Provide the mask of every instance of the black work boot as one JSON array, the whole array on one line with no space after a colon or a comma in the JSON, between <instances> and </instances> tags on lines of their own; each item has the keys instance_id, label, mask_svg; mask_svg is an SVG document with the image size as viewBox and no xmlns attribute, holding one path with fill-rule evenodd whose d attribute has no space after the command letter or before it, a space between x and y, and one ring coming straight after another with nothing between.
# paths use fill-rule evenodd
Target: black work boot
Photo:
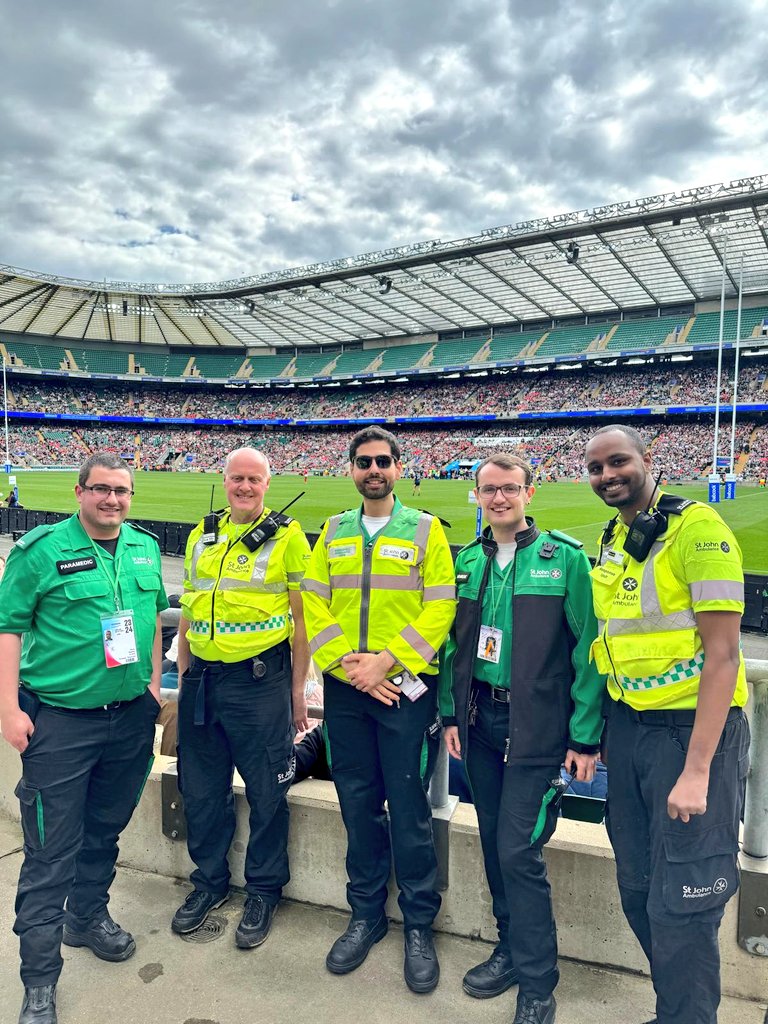
<instances>
[{"instance_id":1,"label":"black work boot","mask_svg":"<svg viewBox=\"0 0 768 1024\"><path fill-rule=\"evenodd\" d=\"M56 984L44 986L26 986L18 1024L57 1024L56 1005Z\"/></svg>"},{"instance_id":2,"label":"black work boot","mask_svg":"<svg viewBox=\"0 0 768 1024\"><path fill-rule=\"evenodd\" d=\"M213 894L199 890L193 890L186 898L184 903L175 913L171 923L172 930L178 934L186 934L194 931L204 923L209 913L223 904L229 897L229 893L219 894Z\"/></svg>"},{"instance_id":3,"label":"black work boot","mask_svg":"<svg viewBox=\"0 0 768 1024\"><path fill-rule=\"evenodd\" d=\"M511 954L499 943L487 960L468 971L465 975L463 982L463 990L471 996L478 999L494 997L500 995L518 982L518 975L515 969Z\"/></svg>"},{"instance_id":4,"label":"black work boot","mask_svg":"<svg viewBox=\"0 0 768 1024\"><path fill-rule=\"evenodd\" d=\"M372 920L352 917L345 931L334 943L326 958L326 966L332 974L345 974L354 970L364 962L373 945L382 939L387 934L388 924L386 917L382 914L378 919Z\"/></svg>"},{"instance_id":5,"label":"black work boot","mask_svg":"<svg viewBox=\"0 0 768 1024\"><path fill-rule=\"evenodd\" d=\"M431 992L438 984L440 973L439 963L434 946L431 926L406 929L404 937L405 941L404 975L406 983L411 991L420 994Z\"/></svg>"},{"instance_id":6,"label":"black work boot","mask_svg":"<svg viewBox=\"0 0 768 1024\"><path fill-rule=\"evenodd\" d=\"M545 1000L532 999L520 993L518 997L516 1012L513 1024L555 1024L556 1001L553 995Z\"/></svg>"},{"instance_id":7,"label":"black work boot","mask_svg":"<svg viewBox=\"0 0 768 1024\"><path fill-rule=\"evenodd\" d=\"M258 895L247 897L242 917L237 927L235 939L237 947L243 949L249 949L258 947L265 941L269 934L273 918L278 906L268 904Z\"/></svg>"},{"instance_id":8,"label":"black work boot","mask_svg":"<svg viewBox=\"0 0 768 1024\"><path fill-rule=\"evenodd\" d=\"M91 922L85 929L81 930L65 923L63 931L63 944L73 947L87 947L100 959L112 962L121 962L128 959L134 954L136 946L133 936L115 923L107 911L102 919Z\"/></svg>"}]
</instances>

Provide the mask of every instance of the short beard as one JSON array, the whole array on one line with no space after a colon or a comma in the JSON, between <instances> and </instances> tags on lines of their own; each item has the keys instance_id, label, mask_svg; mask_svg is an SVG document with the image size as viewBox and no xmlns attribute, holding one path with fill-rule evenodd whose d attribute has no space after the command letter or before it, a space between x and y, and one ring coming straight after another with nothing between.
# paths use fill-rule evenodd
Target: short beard
<instances>
[{"instance_id":1,"label":"short beard","mask_svg":"<svg viewBox=\"0 0 768 1024\"><path fill-rule=\"evenodd\" d=\"M390 481L384 480L384 490L377 490L373 493L368 493L368 484L365 480L356 485L359 493L364 497L371 498L377 500L385 497L392 493L394 486L394 482Z\"/></svg>"}]
</instances>

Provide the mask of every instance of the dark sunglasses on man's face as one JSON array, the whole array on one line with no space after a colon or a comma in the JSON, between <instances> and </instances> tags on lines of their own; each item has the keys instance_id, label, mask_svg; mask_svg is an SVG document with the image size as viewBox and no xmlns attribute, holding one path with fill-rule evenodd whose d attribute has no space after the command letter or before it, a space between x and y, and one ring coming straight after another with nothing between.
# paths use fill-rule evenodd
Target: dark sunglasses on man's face
<instances>
[{"instance_id":1,"label":"dark sunglasses on man's face","mask_svg":"<svg viewBox=\"0 0 768 1024\"><path fill-rule=\"evenodd\" d=\"M360 455L355 457L353 461L355 466L360 470L365 470L369 469L374 461L379 469L388 469L394 461L392 455L382 455L370 456Z\"/></svg>"}]
</instances>

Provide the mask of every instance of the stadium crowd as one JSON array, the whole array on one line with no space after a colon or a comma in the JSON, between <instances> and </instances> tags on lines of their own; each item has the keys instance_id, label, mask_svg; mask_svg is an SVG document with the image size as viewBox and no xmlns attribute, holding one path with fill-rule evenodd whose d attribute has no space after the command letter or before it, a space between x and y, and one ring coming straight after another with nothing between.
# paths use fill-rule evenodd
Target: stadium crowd
<instances>
[{"instance_id":1,"label":"stadium crowd","mask_svg":"<svg viewBox=\"0 0 768 1024\"><path fill-rule=\"evenodd\" d=\"M266 453L276 473L308 473L316 475L341 475L348 469L348 431L334 429L286 428L256 432L238 427L186 428L58 426L14 426L8 437L13 460L26 465L75 465L94 450L110 451L127 458L146 470L220 470L224 453L234 445L254 444ZM593 428L524 422L483 428L456 425L446 429L400 429L406 473L428 477L469 476L473 463L503 449L530 460L544 479L578 479L584 474L583 447ZM709 471L712 455L712 424L706 423L645 424L641 429L667 479L697 478ZM739 471L744 478L761 478L768 467L768 427L750 419L737 422L735 455L747 454ZM730 448L730 422L721 428L719 455L728 456Z\"/></svg>"},{"instance_id":2,"label":"stadium crowd","mask_svg":"<svg viewBox=\"0 0 768 1024\"><path fill-rule=\"evenodd\" d=\"M124 386L27 381L13 382L9 394L9 410L78 415L124 415L166 418L287 419L319 419L410 416L471 415L510 416L514 413L663 405L713 404L716 387L716 366L644 366L622 369L582 369L503 375L447 381L393 383L340 388L299 387L295 388L195 387ZM740 374L738 397L740 402L765 400L768 396L768 359L745 365ZM726 370L723 375L720 400L729 403L733 385Z\"/></svg>"}]
</instances>

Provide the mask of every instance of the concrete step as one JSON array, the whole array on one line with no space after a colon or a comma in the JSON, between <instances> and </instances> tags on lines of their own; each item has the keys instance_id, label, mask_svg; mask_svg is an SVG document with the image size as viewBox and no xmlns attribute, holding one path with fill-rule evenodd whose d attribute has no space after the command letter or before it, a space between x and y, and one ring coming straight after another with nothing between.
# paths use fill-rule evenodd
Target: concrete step
<instances>
[{"instance_id":1,"label":"concrete step","mask_svg":"<svg viewBox=\"0 0 768 1024\"><path fill-rule=\"evenodd\" d=\"M182 940L169 931L170 918L189 890L189 885L146 873L121 868L112 889L110 909L115 919L135 935L137 954L124 964L103 963L86 949L63 947L64 969L59 985L58 1007L60 1024L100 1024L113 1019L125 1024L242 1024L248 1020L268 1024L295 1024L295 1020L310 1020L315 1024L403 1024L460 1021L464 1024L508 1024L514 1013L516 988L493 1000L477 1001L465 995L460 987L464 971L487 957L491 948L487 943L440 934L435 939L441 963L441 981L434 993L422 997L409 992L402 978L402 930L395 925L356 972L343 978L330 975L323 964L328 948L347 923L345 914L299 903L282 903L268 941L258 950L243 952L234 947L234 935L244 899L238 894L211 916L218 936L204 942ZM653 1017L654 995L648 979L564 961L558 995L558 1024L640 1024ZM11 931L16 880L21 861L16 825L0 821L0 1024L15 1024L22 992L17 973L17 944ZM767 1006L726 997L720 1009L719 1024L764 1024Z\"/></svg>"}]
</instances>

